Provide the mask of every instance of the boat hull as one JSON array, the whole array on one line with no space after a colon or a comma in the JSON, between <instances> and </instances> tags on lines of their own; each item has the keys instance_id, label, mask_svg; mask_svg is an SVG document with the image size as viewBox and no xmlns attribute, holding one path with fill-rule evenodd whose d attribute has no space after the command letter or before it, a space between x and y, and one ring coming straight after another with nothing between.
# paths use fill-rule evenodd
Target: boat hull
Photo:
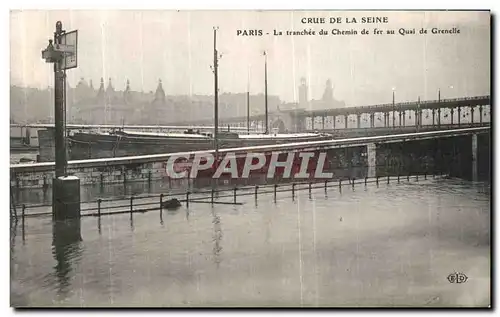
<instances>
[{"instance_id":1,"label":"boat hull","mask_svg":"<svg viewBox=\"0 0 500 317\"><path fill-rule=\"evenodd\" d=\"M160 137L148 136L122 135L83 133L76 133L68 139L68 156L69 160L75 160L145 155L195 151L210 150L214 148L214 141L210 138L176 137ZM263 145L282 144L294 142L301 142L323 140L332 138L326 135L314 135L316 136L294 137L285 138L287 137L274 138L270 137L262 138L222 138L219 142L219 148L234 148ZM55 145L53 131L49 130L39 130L40 150L40 162L54 161L54 151Z\"/></svg>"}]
</instances>

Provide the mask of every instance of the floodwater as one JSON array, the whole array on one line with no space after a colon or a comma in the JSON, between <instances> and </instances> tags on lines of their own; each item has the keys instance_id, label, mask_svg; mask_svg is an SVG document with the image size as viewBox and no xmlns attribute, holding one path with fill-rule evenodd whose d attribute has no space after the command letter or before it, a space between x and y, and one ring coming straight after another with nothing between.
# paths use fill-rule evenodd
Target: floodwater
<instances>
[{"instance_id":1,"label":"floodwater","mask_svg":"<svg viewBox=\"0 0 500 317\"><path fill-rule=\"evenodd\" d=\"M53 225L50 217L26 218L23 232L20 220L11 230L11 305L16 306L150 307L171 306L181 307L274 306L362 307L371 306L490 306L490 193L487 185L451 179L423 179L409 182L348 186L319 189L297 191L293 200L291 192L279 192L275 203L273 194L237 197L244 205L216 205L192 203L175 211L151 211L143 214L106 216L101 218L85 217L79 222ZM465 274L468 278L464 284L450 283L446 278L455 271Z\"/></svg>"}]
</instances>

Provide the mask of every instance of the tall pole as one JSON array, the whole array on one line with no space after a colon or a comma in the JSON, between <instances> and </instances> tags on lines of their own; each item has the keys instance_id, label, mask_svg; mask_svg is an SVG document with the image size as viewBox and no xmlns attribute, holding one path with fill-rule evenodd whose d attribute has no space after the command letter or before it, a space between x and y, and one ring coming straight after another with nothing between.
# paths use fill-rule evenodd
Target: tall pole
<instances>
[{"instance_id":1,"label":"tall pole","mask_svg":"<svg viewBox=\"0 0 500 317\"><path fill-rule=\"evenodd\" d=\"M247 131L249 135L250 133L250 95L248 90L247 92Z\"/></svg>"},{"instance_id":2,"label":"tall pole","mask_svg":"<svg viewBox=\"0 0 500 317\"><path fill-rule=\"evenodd\" d=\"M55 101L54 105L55 137L55 177L58 178L65 175L67 162L66 151L66 144L64 126L65 117L64 106L65 102L64 98L65 80L65 74L60 61L54 63L54 87ZM61 36L64 32L62 29L62 23L58 22L56 25L56 32L54 32L54 45L61 44Z\"/></svg>"},{"instance_id":3,"label":"tall pole","mask_svg":"<svg viewBox=\"0 0 500 317\"><path fill-rule=\"evenodd\" d=\"M214 28L214 138L215 156L217 160L218 158L218 150L219 152L218 143L218 59L216 45L216 36L217 28Z\"/></svg>"},{"instance_id":4,"label":"tall pole","mask_svg":"<svg viewBox=\"0 0 500 317\"><path fill-rule=\"evenodd\" d=\"M268 124L269 126L268 115L268 103L267 84L267 55L265 51L264 50L265 64L265 134L267 134L269 133L269 129Z\"/></svg>"},{"instance_id":5,"label":"tall pole","mask_svg":"<svg viewBox=\"0 0 500 317\"><path fill-rule=\"evenodd\" d=\"M70 179L62 177L66 175L67 160L65 127L66 123L65 91L66 87L65 82L66 77L65 74L66 69L77 67L76 56L77 33L74 31L67 33L62 28L62 24L59 20L56 24L56 29L53 40L49 40L49 44L46 49L42 51L42 58L49 63L54 63L54 123L55 129L54 133L55 145L55 178L53 179L52 202L52 209L53 219L58 220L64 220L72 218L80 218L80 181L78 177L74 177ZM72 42L72 46L67 44L68 40Z\"/></svg>"},{"instance_id":6,"label":"tall pole","mask_svg":"<svg viewBox=\"0 0 500 317\"><path fill-rule=\"evenodd\" d=\"M393 123L393 128L395 128L395 92L393 88L392 93L392 99L393 111L393 115L392 119Z\"/></svg>"},{"instance_id":7,"label":"tall pole","mask_svg":"<svg viewBox=\"0 0 500 317\"><path fill-rule=\"evenodd\" d=\"M438 89L438 101L439 103L441 98L440 93L440 89Z\"/></svg>"},{"instance_id":8,"label":"tall pole","mask_svg":"<svg viewBox=\"0 0 500 317\"><path fill-rule=\"evenodd\" d=\"M415 113L415 120L416 129L417 133L421 124L420 119L421 121L420 102L420 96L418 96L417 107L417 109Z\"/></svg>"}]
</instances>

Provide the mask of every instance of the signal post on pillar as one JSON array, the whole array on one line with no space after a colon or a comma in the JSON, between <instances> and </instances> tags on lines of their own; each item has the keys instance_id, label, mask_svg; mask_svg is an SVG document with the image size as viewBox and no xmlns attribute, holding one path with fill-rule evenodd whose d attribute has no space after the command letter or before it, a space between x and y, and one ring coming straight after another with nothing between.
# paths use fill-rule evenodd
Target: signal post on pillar
<instances>
[{"instance_id":1,"label":"signal post on pillar","mask_svg":"<svg viewBox=\"0 0 500 317\"><path fill-rule=\"evenodd\" d=\"M42 51L42 57L48 63L54 63L54 89L55 95L54 99L55 151L55 177L53 180L53 202L52 210L54 220L64 220L70 218L76 218L80 217L80 180L75 176L71 176L67 175L67 166L66 135L65 131L66 125L66 104L65 95L66 83L66 69L77 68L77 31L66 32L62 27L62 23L58 20L53 40L49 40L49 44L46 49Z\"/></svg>"}]
</instances>

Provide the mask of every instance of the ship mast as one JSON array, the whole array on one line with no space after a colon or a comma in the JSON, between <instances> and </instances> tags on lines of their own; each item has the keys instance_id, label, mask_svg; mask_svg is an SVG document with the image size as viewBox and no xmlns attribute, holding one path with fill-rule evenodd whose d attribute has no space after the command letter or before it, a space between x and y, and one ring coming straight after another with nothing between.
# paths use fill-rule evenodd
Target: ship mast
<instances>
[{"instance_id":1,"label":"ship mast","mask_svg":"<svg viewBox=\"0 0 500 317\"><path fill-rule=\"evenodd\" d=\"M269 125L268 118L268 103L267 84L267 55L265 50L263 54L265 58L265 134L269 134L269 130L268 125Z\"/></svg>"},{"instance_id":2,"label":"ship mast","mask_svg":"<svg viewBox=\"0 0 500 317\"><path fill-rule=\"evenodd\" d=\"M214 27L214 66L213 64L214 72L214 144L216 161L218 158L218 150L219 152L218 143L218 60L216 44L216 34L218 27Z\"/></svg>"}]
</instances>

